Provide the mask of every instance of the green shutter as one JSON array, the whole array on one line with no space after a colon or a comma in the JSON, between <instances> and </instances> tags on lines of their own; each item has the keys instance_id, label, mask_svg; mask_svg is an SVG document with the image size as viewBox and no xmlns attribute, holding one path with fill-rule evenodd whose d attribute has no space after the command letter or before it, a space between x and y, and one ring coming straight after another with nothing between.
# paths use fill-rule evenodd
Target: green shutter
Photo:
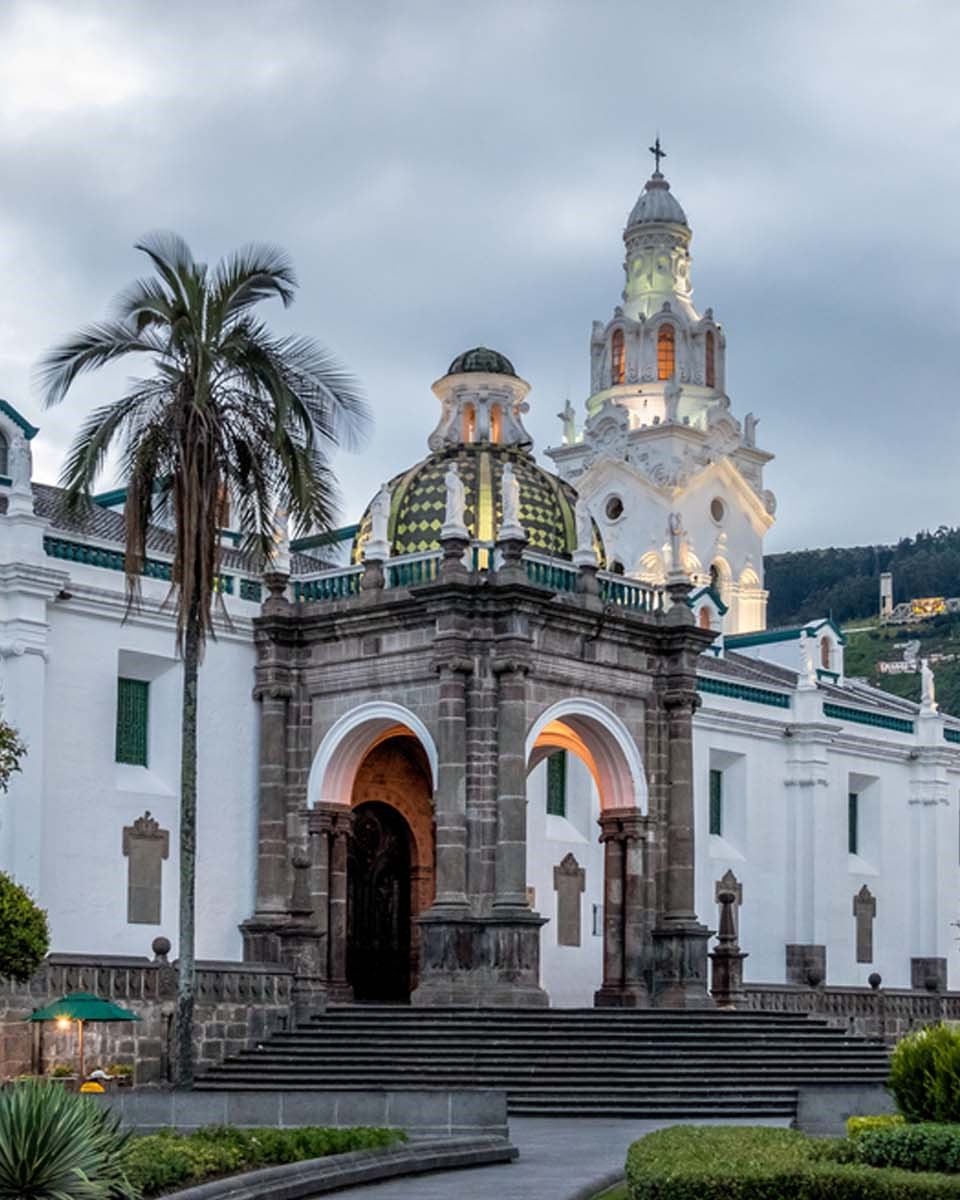
<instances>
[{"instance_id":1,"label":"green shutter","mask_svg":"<svg viewBox=\"0 0 960 1200\"><path fill-rule=\"evenodd\" d=\"M718 769L711 769L709 783L709 831L711 835L722 836L723 816L723 771Z\"/></svg>"},{"instance_id":2,"label":"green shutter","mask_svg":"<svg viewBox=\"0 0 960 1200\"><path fill-rule=\"evenodd\" d=\"M858 854L858 795L852 792L848 794L848 852L852 854Z\"/></svg>"},{"instance_id":3,"label":"green shutter","mask_svg":"<svg viewBox=\"0 0 960 1200\"><path fill-rule=\"evenodd\" d=\"M550 755L547 760L547 814L565 817L566 813L566 781L567 759L566 751L562 750Z\"/></svg>"},{"instance_id":4,"label":"green shutter","mask_svg":"<svg viewBox=\"0 0 960 1200\"><path fill-rule=\"evenodd\" d=\"M117 719L116 730L116 762L121 763L148 766L148 738L149 682L121 677L118 681Z\"/></svg>"}]
</instances>

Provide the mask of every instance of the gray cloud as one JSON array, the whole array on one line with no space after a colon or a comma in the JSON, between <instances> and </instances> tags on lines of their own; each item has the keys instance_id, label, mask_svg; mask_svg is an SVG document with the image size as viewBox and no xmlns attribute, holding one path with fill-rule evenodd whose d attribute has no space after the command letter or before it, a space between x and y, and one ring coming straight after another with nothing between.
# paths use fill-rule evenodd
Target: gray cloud
<instances>
[{"instance_id":1,"label":"gray cloud","mask_svg":"<svg viewBox=\"0 0 960 1200\"><path fill-rule=\"evenodd\" d=\"M557 438L555 414L567 392L576 404L587 395L589 322L608 317L621 289L621 226L650 169L645 148L659 127L669 151L668 174L694 228L696 301L714 308L728 332L728 385L736 412L758 412L762 443L778 455L768 476L781 501L770 548L886 539L958 519L954 485L958 233L952 210L960 173L955 154L960 114L955 77L960 11L950 0L890 0L878 9L856 2L658 4L626 0L398 0L166 3L27 0L0 8L6 70L0 88L0 392L43 427L38 470L52 481L83 410L122 384L122 371L86 381L61 410L40 413L29 370L46 347L77 325L103 314L112 295L142 268L131 242L151 228L176 228L207 258L249 239L277 240L292 253L303 285L298 303L275 324L313 334L356 372L370 395L377 423L367 452L338 459L348 520L383 479L422 456L436 410L429 386L459 350L482 341L504 350L533 385L530 425L541 449Z\"/></svg>"}]
</instances>

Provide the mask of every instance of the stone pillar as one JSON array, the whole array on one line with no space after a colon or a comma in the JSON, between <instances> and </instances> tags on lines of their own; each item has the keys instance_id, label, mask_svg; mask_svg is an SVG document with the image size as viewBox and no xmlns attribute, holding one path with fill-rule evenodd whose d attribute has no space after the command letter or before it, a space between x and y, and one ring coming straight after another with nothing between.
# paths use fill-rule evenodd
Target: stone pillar
<instances>
[{"instance_id":1,"label":"stone pillar","mask_svg":"<svg viewBox=\"0 0 960 1200\"><path fill-rule=\"evenodd\" d=\"M289 891L286 792L286 746L289 700L292 695L292 687L270 682L254 689L254 697L261 705L258 787L257 859L256 872L256 904L253 916L242 925L245 961L277 962L280 954L275 935L279 926L286 922Z\"/></svg>"},{"instance_id":2,"label":"stone pillar","mask_svg":"<svg viewBox=\"0 0 960 1200\"><path fill-rule=\"evenodd\" d=\"M637 809L614 809L603 811L599 820L604 851L604 945L602 986L594 996L597 1007L645 1007L649 1002L649 991L646 980L647 965L645 951L648 940L648 925L645 904L644 851L645 819Z\"/></svg>"},{"instance_id":3,"label":"stone pillar","mask_svg":"<svg viewBox=\"0 0 960 1200\"><path fill-rule=\"evenodd\" d=\"M440 683L437 755L438 761L435 801L436 827L436 894L433 907L439 909L467 907L467 881L466 874L467 837L466 788L467 783L466 744L466 678L473 668L472 660L463 658L454 658L438 664Z\"/></svg>"},{"instance_id":4,"label":"stone pillar","mask_svg":"<svg viewBox=\"0 0 960 1200\"><path fill-rule=\"evenodd\" d=\"M494 909L528 909L526 886L526 731L525 680L527 664L514 659L505 659L494 663L494 672L498 678L497 781L497 835Z\"/></svg>"},{"instance_id":5,"label":"stone pillar","mask_svg":"<svg viewBox=\"0 0 960 1200\"><path fill-rule=\"evenodd\" d=\"M694 817L692 719L699 700L696 690L679 687L667 691L663 698L668 734L668 783L666 825L666 861L662 879L663 891L657 928L654 932L654 998L657 1006L687 1008L708 1006L707 977L707 943L710 931L696 919L694 889Z\"/></svg>"},{"instance_id":6,"label":"stone pillar","mask_svg":"<svg viewBox=\"0 0 960 1200\"><path fill-rule=\"evenodd\" d=\"M352 822L352 812L347 819L340 818L330 831L330 862L329 875L330 887L328 941L328 992L332 1000L347 1002L353 999L352 990L347 978L346 960L347 946L347 891L348 839Z\"/></svg>"},{"instance_id":7,"label":"stone pillar","mask_svg":"<svg viewBox=\"0 0 960 1200\"><path fill-rule=\"evenodd\" d=\"M310 886L311 856L298 850L291 857L294 880L288 911L288 921L278 931L281 961L293 971L292 1000L294 1022L298 1024L308 1021L313 1014L323 1011L326 1005L327 987L325 967L326 932L320 929L315 919Z\"/></svg>"},{"instance_id":8,"label":"stone pillar","mask_svg":"<svg viewBox=\"0 0 960 1200\"><path fill-rule=\"evenodd\" d=\"M742 898L742 886L729 869L715 886L715 896L720 909L718 932L718 944L710 956L713 968L711 993L718 1007L733 1010L743 1003L745 996L743 985L743 960L747 955L741 950L738 940L738 913Z\"/></svg>"},{"instance_id":9,"label":"stone pillar","mask_svg":"<svg viewBox=\"0 0 960 1200\"><path fill-rule=\"evenodd\" d=\"M865 883L853 898L853 914L856 926L856 962L861 963L872 963L874 958L873 949L873 922L876 915L876 900Z\"/></svg>"}]
</instances>

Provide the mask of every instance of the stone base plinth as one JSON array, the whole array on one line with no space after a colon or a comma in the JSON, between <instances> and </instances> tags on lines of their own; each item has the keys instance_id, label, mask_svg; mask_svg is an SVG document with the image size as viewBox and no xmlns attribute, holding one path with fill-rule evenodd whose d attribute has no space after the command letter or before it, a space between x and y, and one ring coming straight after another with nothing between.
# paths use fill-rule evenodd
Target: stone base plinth
<instances>
[{"instance_id":1,"label":"stone base plinth","mask_svg":"<svg viewBox=\"0 0 960 1200\"><path fill-rule=\"evenodd\" d=\"M594 993L594 1006L598 1008L649 1008L651 1004L650 996L645 986L640 984L613 986L604 985Z\"/></svg>"},{"instance_id":2,"label":"stone base plinth","mask_svg":"<svg viewBox=\"0 0 960 1200\"><path fill-rule=\"evenodd\" d=\"M708 992L707 965L707 943L712 934L708 928L697 922L687 924L667 925L654 929L653 1005L659 1008L693 1009L714 1007Z\"/></svg>"},{"instance_id":3,"label":"stone base plinth","mask_svg":"<svg viewBox=\"0 0 960 1200\"><path fill-rule=\"evenodd\" d=\"M289 922L288 914L256 914L239 925L243 943L243 962L278 964L282 962L282 949L279 930Z\"/></svg>"},{"instance_id":4,"label":"stone base plinth","mask_svg":"<svg viewBox=\"0 0 960 1200\"><path fill-rule=\"evenodd\" d=\"M540 984L540 929L547 919L525 908L481 916L432 908L419 918L422 939L420 981L410 1000L414 1006L515 1007L546 1007L550 1001Z\"/></svg>"}]
</instances>

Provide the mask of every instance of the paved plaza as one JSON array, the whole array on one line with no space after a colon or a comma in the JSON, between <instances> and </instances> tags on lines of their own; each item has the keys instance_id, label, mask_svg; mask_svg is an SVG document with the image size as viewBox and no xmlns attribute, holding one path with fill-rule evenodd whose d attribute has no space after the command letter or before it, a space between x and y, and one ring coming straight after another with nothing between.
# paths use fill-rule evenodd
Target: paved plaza
<instances>
[{"instance_id":1,"label":"paved plaza","mask_svg":"<svg viewBox=\"0 0 960 1200\"><path fill-rule=\"evenodd\" d=\"M343 1194L351 1200L486 1200L579 1200L620 1177L628 1145L642 1135L675 1122L639 1120L513 1118L510 1122L511 1139L521 1152L518 1161L509 1164L413 1177L350 1189ZM787 1125L783 1120L753 1120L749 1122L726 1121L717 1123Z\"/></svg>"}]
</instances>

